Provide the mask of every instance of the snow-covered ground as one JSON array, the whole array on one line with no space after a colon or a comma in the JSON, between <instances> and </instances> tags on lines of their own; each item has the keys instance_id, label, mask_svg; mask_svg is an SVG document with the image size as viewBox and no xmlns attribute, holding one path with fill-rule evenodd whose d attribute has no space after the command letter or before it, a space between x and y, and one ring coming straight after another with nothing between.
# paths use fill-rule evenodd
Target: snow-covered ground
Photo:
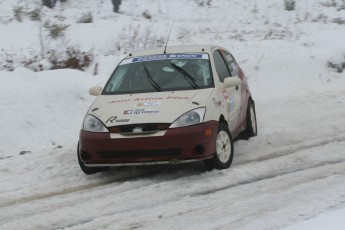
<instances>
[{"instance_id":1,"label":"snow-covered ground","mask_svg":"<svg viewBox=\"0 0 345 230\"><path fill-rule=\"evenodd\" d=\"M212 0L209 7L204 0L155 1L151 0L126 0L120 7L121 14L112 13L111 1L70 1L59 5L54 9L43 9L43 20L50 20L69 25L64 37L53 41L44 29L40 35L40 22L32 21L25 14L21 23L14 19L13 8L19 5L28 11L42 2L37 0L7 1L0 0L0 69L1 126L0 136L0 229L245 229L344 229L345 198L345 72L339 74L327 66L328 62L338 63L345 62L345 0L297 0L295 11L285 11L283 1L271 0ZM137 48L149 47L165 40L173 20L175 20L169 44L212 43L221 45L232 51L246 73L256 104L259 135L249 140L236 142L234 162L230 169L219 171L204 171L203 163L141 167L128 167L112 168L109 172L86 176L80 171L76 157L78 134L85 113L94 98L87 94L92 85L103 85L111 72L124 53ZM22 62L42 52L40 37L44 38L44 48L61 50L69 46L78 46L81 50L94 52L95 60L85 72L67 69L36 72L24 67ZM75 23L87 11L93 12L94 22L89 24ZM13 66L14 72L5 71L4 64ZM148 20L141 15L146 11L152 17ZM47 60L39 62L49 67ZM93 75L97 64L97 74Z\"/></svg>"}]
</instances>

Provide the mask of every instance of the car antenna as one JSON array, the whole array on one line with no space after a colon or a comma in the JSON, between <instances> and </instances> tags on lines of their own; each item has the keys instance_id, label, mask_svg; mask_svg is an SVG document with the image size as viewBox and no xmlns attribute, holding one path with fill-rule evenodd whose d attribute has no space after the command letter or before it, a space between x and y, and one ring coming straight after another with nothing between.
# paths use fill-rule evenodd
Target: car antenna
<instances>
[{"instance_id":1,"label":"car antenna","mask_svg":"<svg viewBox=\"0 0 345 230\"><path fill-rule=\"evenodd\" d=\"M173 28L174 22L176 20L173 20L173 22L171 26L171 28L169 32L167 40L165 46L163 53L164 53L165 55L167 46L170 36L171 32Z\"/></svg>"}]
</instances>

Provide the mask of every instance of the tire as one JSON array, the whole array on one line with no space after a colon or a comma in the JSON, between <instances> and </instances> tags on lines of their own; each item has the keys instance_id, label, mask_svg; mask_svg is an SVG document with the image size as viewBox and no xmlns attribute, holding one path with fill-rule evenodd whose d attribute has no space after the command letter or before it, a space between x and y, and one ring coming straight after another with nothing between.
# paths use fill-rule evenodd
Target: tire
<instances>
[{"instance_id":1,"label":"tire","mask_svg":"<svg viewBox=\"0 0 345 230\"><path fill-rule=\"evenodd\" d=\"M78 142L77 156L79 165L81 169L85 174L89 175L94 174L98 172L106 171L110 168L108 167L89 167L85 166L85 165L81 160L79 152L79 144Z\"/></svg>"},{"instance_id":2,"label":"tire","mask_svg":"<svg viewBox=\"0 0 345 230\"><path fill-rule=\"evenodd\" d=\"M203 161L205 165L208 170L217 169L221 170L222 169L226 169L230 167L231 163L232 163L234 150L233 141L231 134L227 125L226 124L221 122L218 127L218 133L216 139L216 153L215 153L213 158L209 159Z\"/></svg>"},{"instance_id":3,"label":"tire","mask_svg":"<svg viewBox=\"0 0 345 230\"><path fill-rule=\"evenodd\" d=\"M251 137L257 136L257 125L256 118L255 105L253 101L249 100L248 102L246 120L246 128L243 132L243 135L242 135L244 139L248 139Z\"/></svg>"}]
</instances>

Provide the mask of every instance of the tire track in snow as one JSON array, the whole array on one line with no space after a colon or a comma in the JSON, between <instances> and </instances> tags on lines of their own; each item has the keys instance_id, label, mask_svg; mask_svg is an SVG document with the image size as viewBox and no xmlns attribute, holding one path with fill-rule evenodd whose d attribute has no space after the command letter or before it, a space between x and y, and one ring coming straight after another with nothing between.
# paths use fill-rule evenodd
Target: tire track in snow
<instances>
[{"instance_id":1,"label":"tire track in snow","mask_svg":"<svg viewBox=\"0 0 345 230\"><path fill-rule=\"evenodd\" d=\"M15 209L15 214L7 212L0 220L0 225L10 220L15 216L15 218L25 218L30 215L36 215L40 213L44 214L44 213L53 211L59 208L61 204L55 204L52 201L50 206L46 206L41 205L48 200L60 199L60 200L64 201L75 195L73 193L82 192L82 197L79 197L61 205L64 207L75 206L84 202L89 199L95 199L95 197L102 198L109 194L102 193L95 196L95 190L104 187L117 193L128 192L131 190L143 189L144 187L155 186L161 183L168 183L171 181L179 180L182 176L183 178L200 174L202 171L199 166L194 164L191 169L189 167L188 171L179 170L183 165L173 165L167 168L163 166L155 166L148 168L142 168L134 175L124 176L120 178L118 177L96 183L80 186L68 188L60 191L30 196L6 202L0 208L11 210L11 209ZM131 182L130 189L124 191L122 182ZM30 212L22 211L27 208L18 208L21 204L24 207L31 205ZM114 175L110 174L105 176L109 177ZM126 172L127 168L120 172ZM176 166L178 171L176 174ZM129 166L129 173L131 173ZM44 208L40 207L44 206Z\"/></svg>"},{"instance_id":2,"label":"tire track in snow","mask_svg":"<svg viewBox=\"0 0 345 230\"><path fill-rule=\"evenodd\" d=\"M15 206L8 206L4 216L0 221L0 226L10 225L13 220L18 219L25 221L32 218L39 217L48 213L52 213L52 216L62 216L53 214L57 212L62 208L66 210L70 210L74 207L80 207L90 200L99 199L107 199L107 197L119 196L124 193L124 194L128 193L137 194L141 197L140 192L152 189L152 188L145 189L148 187L157 187L156 178L151 179L151 175L155 175L163 169L159 167L153 171L152 170L145 176L140 175L138 178L146 178L150 179L141 184L142 180L130 181L136 184L131 183L130 189L128 190L117 191L116 185L108 184L109 186L105 188L105 192L100 192L96 190L86 190L82 193L70 194L61 194L60 197L54 196L47 197L51 201L38 199L30 202L37 202L31 204L28 202L19 204ZM62 226L59 224L63 224L63 221L58 222L59 226L55 229L59 229L73 226L92 221L95 218L85 217L83 216L79 222ZM174 181L180 179L171 173L169 169L168 175L159 174L159 183L169 184L169 181L161 179L161 177L168 177L175 176L171 179ZM109 214L107 211L103 210L102 216L109 216L119 214L124 211L114 209ZM190 174L194 174L200 170L197 169L192 171L190 170L186 173ZM165 202L169 202L171 193ZM26 211L30 206L30 212ZM143 206L147 206L147 204L140 204ZM49 206L44 205L49 202ZM128 211L133 210L130 207ZM74 197L71 201L71 196ZM97 186L93 187L97 189ZM69 196L62 196L67 195Z\"/></svg>"},{"instance_id":3,"label":"tire track in snow","mask_svg":"<svg viewBox=\"0 0 345 230\"><path fill-rule=\"evenodd\" d=\"M274 171L270 174L258 176L251 179L245 180L238 183L230 184L214 189L207 190L190 195L193 196L201 196L225 190L230 188L257 182L260 181L274 178L297 172L299 172L324 166L329 165L333 165L340 164L345 162L345 158L341 159L338 159L331 160L326 160L305 165L297 167L289 167L284 170ZM345 139L342 134L341 136L335 137L323 138L321 142L316 143L318 139L307 141L307 144L303 144L303 142L293 145L293 147L289 146L289 149L285 150L281 152L274 152L266 156L260 157L256 159L249 160L240 162L237 166L243 166L247 164L261 163L267 160L275 160L282 157L289 157L289 155L296 154L306 150L310 150L314 148L319 148L335 143L345 143Z\"/></svg>"},{"instance_id":4,"label":"tire track in snow","mask_svg":"<svg viewBox=\"0 0 345 230\"><path fill-rule=\"evenodd\" d=\"M134 175L126 176L119 178L118 177L111 179L106 180L102 180L101 182L96 183L92 183L80 186L75 187L71 187L66 189L54 192L45 193L37 194L31 196L27 196L22 198L9 201L5 202L0 205L0 208L2 208L13 205L17 205L34 201L39 200L46 199L57 196L65 195L71 193L87 190L93 189L99 187L114 183L117 183L126 182L130 180L136 180L134 179L144 178L148 176L153 175L157 172L155 171L147 171L143 173L141 171L139 175Z\"/></svg>"},{"instance_id":5,"label":"tire track in snow","mask_svg":"<svg viewBox=\"0 0 345 230\"><path fill-rule=\"evenodd\" d=\"M263 161L280 157L295 153L296 152L319 147L336 142L345 142L345 135L335 135L337 136L332 136L325 138L318 138L306 141L304 141L294 144L287 145L279 147L279 150L277 151L270 152L266 154L259 154L263 156L261 156L251 159L241 159L241 155L239 154L234 157L238 157L238 162L236 162L236 165L240 165L249 163L254 162ZM286 150L281 150L281 149L285 149Z\"/></svg>"},{"instance_id":6,"label":"tire track in snow","mask_svg":"<svg viewBox=\"0 0 345 230\"><path fill-rule=\"evenodd\" d=\"M245 180L241 182L234 184L227 185L216 189L213 189L192 194L190 195L195 197L202 196L218 192L236 187L249 184L254 183L265 180L271 179L290 174L301 172L307 170L313 169L324 166L329 165L335 165L345 163L345 158L344 160L330 161L323 162L298 169L292 169L281 171L283 172L268 175L264 175L254 178L250 180Z\"/></svg>"}]
</instances>

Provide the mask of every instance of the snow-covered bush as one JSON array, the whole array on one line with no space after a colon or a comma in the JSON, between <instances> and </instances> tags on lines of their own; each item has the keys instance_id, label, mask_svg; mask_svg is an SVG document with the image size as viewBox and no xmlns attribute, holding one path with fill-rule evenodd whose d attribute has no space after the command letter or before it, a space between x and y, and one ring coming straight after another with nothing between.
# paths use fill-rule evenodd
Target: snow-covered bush
<instances>
[{"instance_id":1,"label":"snow-covered bush","mask_svg":"<svg viewBox=\"0 0 345 230\"><path fill-rule=\"evenodd\" d=\"M312 18L312 22L320 22L327 23L328 21L328 16L327 16L323 14L319 14L318 16L313 19Z\"/></svg>"},{"instance_id":2,"label":"snow-covered bush","mask_svg":"<svg viewBox=\"0 0 345 230\"><path fill-rule=\"evenodd\" d=\"M204 7L205 5L210 6L211 6L211 4L212 0L195 0L195 2L199 5L197 6Z\"/></svg>"},{"instance_id":3,"label":"snow-covered bush","mask_svg":"<svg viewBox=\"0 0 345 230\"><path fill-rule=\"evenodd\" d=\"M342 0L342 3L338 6L337 11L345 10L345 0Z\"/></svg>"},{"instance_id":4,"label":"snow-covered bush","mask_svg":"<svg viewBox=\"0 0 345 230\"><path fill-rule=\"evenodd\" d=\"M33 21L39 21L41 17L41 12L40 8L36 8L28 12L29 18Z\"/></svg>"},{"instance_id":5,"label":"snow-covered bush","mask_svg":"<svg viewBox=\"0 0 345 230\"><path fill-rule=\"evenodd\" d=\"M345 19L341 18L334 18L333 21L333 23L336 23L340 25L345 25Z\"/></svg>"},{"instance_id":6,"label":"snow-covered bush","mask_svg":"<svg viewBox=\"0 0 345 230\"><path fill-rule=\"evenodd\" d=\"M337 7L337 2L334 0L331 0L331 1L319 3L323 6L328 7Z\"/></svg>"},{"instance_id":7,"label":"snow-covered bush","mask_svg":"<svg viewBox=\"0 0 345 230\"><path fill-rule=\"evenodd\" d=\"M338 2L334 0L330 0L332 1L325 2L321 2L320 4L325 7L332 7L337 8L337 11L345 10L345 0L341 0L341 3Z\"/></svg>"},{"instance_id":8,"label":"snow-covered bush","mask_svg":"<svg viewBox=\"0 0 345 230\"><path fill-rule=\"evenodd\" d=\"M79 18L77 22L80 23L92 23L93 21L93 16L91 12L86 12L88 13L83 13L81 17Z\"/></svg>"},{"instance_id":9,"label":"snow-covered bush","mask_svg":"<svg viewBox=\"0 0 345 230\"><path fill-rule=\"evenodd\" d=\"M0 69L3 69L9 71L13 71L15 68L16 63L15 63L14 59L15 60L13 56L8 54L9 53L4 53L3 55L4 57L2 59L2 63L0 67Z\"/></svg>"},{"instance_id":10,"label":"snow-covered bush","mask_svg":"<svg viewBox=\"0 0 345 230\"><path fill-rule=\"evenodd\" d=\"M286 10L291 11L295 10L295 0L284 0L285 8Z\"/></svg>"},{"instance_id":11,"label":"snow-covered bush","mask_svg":"<svg viewBox=\"0 0 345 230\"><path fill-rule=\"evenodd\" d=\"M14 5L13 10L14 17L17 21L22 22L23 17L25 13L23 7L24 6L21 6L17 5L19 6L15 6Z\"/></svg>"},{"instance_id":12,"label":"snow-covered bush","mask_svg":"<svg viewBox=\"0 0 345 230\"><path fill-rule=\"evenodd\" d=\"M49 32L49 36L54 39L65 36L64 35L64 33L69 26L70 25L59 24L55 23L51 24L50 21L46 21L43 26Z\"/></svg>"},{"instance_id":13,"label":"snow-covered bush","mask_svg":"<svg viewBox=\"0 0 345 230\"><path fill-rule=\"evenodd\" d=\"M44 53L45 58L42 58L41 54L36 53L29 56L25 56L18 54L5 53L1 53L0 58L1 61L0 70L12 71L18 67L23 66L36 72L39 71L55 69L65 69L67 68L72 69L76 69L84 71L90 66L94 59L94 55L92 51L83 51L77 47L70 46L66 48L54 49L50 49Z\"/></svg>"},{"instance_id":14,"label":"snow-covered bush","mask_svg":"<svg viewBox=\"0 0 345 230\"><path fill-rule=\"evenodd\" d=\"M147 19L151 19L152 17L150 13L146 10L147 11L144 11L142 15L143 15L143 17Z\"/></svg>"},{"instance_id":15,"label":"snow-covered bush","mask_svg":"<svg viewBox=\"0 0 345 230\"><path fill-rule=\"evenodd\" d=\"M52 64L51 69L61 69L68 68L73 69L84 70L90 65L94 58L94 56L92 52L91 51L87 52L82 51L78 48L74 47L68 47L65 51L61 52L60 52L56 50L52 50L49 52L50 56L48 57L48 61Z\"/></svg>"},{"instance_id":16,"label":"snow-covered bush","mask_svg":"<svg viewBox=\"0 0 345 230\"><path fill-rule=\"evenodd\" d=\"M338 63L333 62L329 61L327 64L328 67L334 70L339 73L343 73L341 72L345 71L345 54L343 58L344 60Z\"/></svg>"}]
</instances>

